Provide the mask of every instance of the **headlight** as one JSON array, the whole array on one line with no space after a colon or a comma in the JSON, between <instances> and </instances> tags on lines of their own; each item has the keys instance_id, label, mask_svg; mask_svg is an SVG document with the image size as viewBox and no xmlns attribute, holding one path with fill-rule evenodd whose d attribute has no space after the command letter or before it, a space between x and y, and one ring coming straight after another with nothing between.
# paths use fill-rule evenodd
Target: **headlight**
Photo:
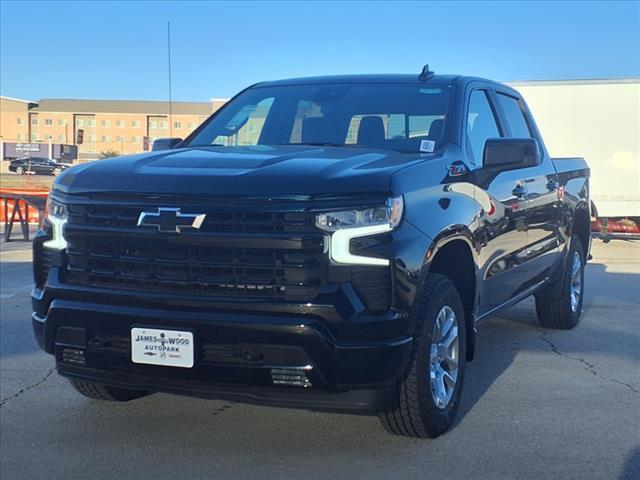
<instances>
[{"instance_id":1,"label":"headlight","mask_svg":"<svg viewBox=\"0 0 640 480\"><path fill-rule=\"evenodd\" d=\"M63 250L67 248L67 243L63 235L63 230L68 218L68 211L65 205L55 200L49 195L46 205L45 216L52 226L52 239L43 243L43 247L59 250Z\"/></svg>"},{"instance_id":2,"label":"headlight","mask_svg":"<svg viewBox=\"0 0 640 480\"><path fill-rule=\"evenodd\" d=\"M367 265L389 265L389 259L353 255L350 251L350 243L353 238L379 234L389 232L398 226L402 217L403 207L403 200L401 196L388 199L384 206L362 209L339 211L320 214L316 216L316 227L331 233L329 241L329 251L331 259L337 263Z\"/></svg>"},{"instance_id":3,"label":"headlight","mask_svg":"<svg viewBox=\"0 0 640 480\"><path fill-rule=\"evenodd\" d=\"M67 219L68 214L66 205L62 204L57 201L52 199L50 194L47 199L45 211L45 216L48 218L54 217L60 219Z\"/></svg>"},{"instance_id":4,"label":"headlight","mask_svg":"<svg viewBox=\"0 0 640 480\"><path fill-rule=\"evenodd\" d=\"M376 225L387 225L392 229L398 226L402 216L403 206L403 201L401 196L389 199L384 206L377 207L361 210L354 210L340 211L321 214L316 217L316 226L324 231L334 232L338 230Z\"/></svg>"}]
</instances>

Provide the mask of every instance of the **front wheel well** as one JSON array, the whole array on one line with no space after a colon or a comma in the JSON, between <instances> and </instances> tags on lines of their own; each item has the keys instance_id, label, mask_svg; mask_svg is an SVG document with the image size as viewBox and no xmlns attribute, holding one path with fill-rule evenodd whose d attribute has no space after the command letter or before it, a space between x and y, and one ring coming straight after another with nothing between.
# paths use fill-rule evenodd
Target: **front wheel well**
<instances>
[{"instance_id":1,"label":"front wheel well","mask_svg":"<svg viewBox=\"0 0 640 480\"><path fill-rule=\"evenodd\" d=\"M575 209L573 220L572 231L581 241L583 248L584 258L587 259L589 254L589 250L591 230L591 222L589 210L585 204Z\"/></svg>"},{"instance_id":2,"label":"front wheel well","mask_svg":"<svg viewBox=\"0 0 640 480\"><path fill-rule=\"evenodd\" d=\"M476 294L475 264L471 248L464 240L453 240L438 249L429 266L428 273L437 273L447 276L454 284L461 298L465 315L465 324L467 336L467 348L466 357L469 361L473 359L475 347L475 333L473 317Z\"/></svg>"}]
</instances>

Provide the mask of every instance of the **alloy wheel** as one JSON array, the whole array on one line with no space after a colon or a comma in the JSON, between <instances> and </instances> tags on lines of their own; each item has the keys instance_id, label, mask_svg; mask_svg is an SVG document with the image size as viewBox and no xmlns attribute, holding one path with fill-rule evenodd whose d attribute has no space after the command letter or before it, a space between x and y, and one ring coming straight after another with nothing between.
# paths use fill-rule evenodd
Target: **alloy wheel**
<instances>
[{"instance_id":1,"label":"alloy wheel","mask_svg":"<svg viewBox=\"0 0 640 480\"><path fill-rule=\"evenodd\" d=\"M577 312L582 294L582 263L580 255L578 252L574 252L571 268L570 291L571 312Z\"/></svg>"},{"instance_id":2,"label":"alloy wheel","mask_svg":"<svg viewBox=\"0 0 640 480\"><path fill-rule=\"evenodd\" d=\"M430 365L429 363L431 393L436 406L440 409L446 408L449 404L455 390L458 374L459 345L458 330L458 323L456 315L452 308L444 305L438 314L435 321L430 352Z\"/></svg>"}]
</instances>

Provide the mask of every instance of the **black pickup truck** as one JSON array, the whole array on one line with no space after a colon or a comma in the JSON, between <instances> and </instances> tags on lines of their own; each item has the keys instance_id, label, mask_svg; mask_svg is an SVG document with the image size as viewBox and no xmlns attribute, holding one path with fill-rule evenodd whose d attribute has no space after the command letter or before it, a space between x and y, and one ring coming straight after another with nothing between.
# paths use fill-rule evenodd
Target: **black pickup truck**
<instances>
[{"instance_id":1,"label":"black pickup truck","mask_svg":"<svg viewBox=\"0 0 640 480\"><path fill-rule=\"evenodd\" d=\"M551 159L520 93L502 84L479 78L437 75L426 69L419 75L340 76L264 82L243 90L184 140L164 139L167 149L80 165L66 170L56 179L48 203L48 213L34 243L33 327L40 346L55 357L57 369L80 393L95 399L125 401L158 391L288 407L377 414L387 431L405 436L436 437L451 427L461 396L466 363L473 358L478 323L533 294L542 327L571 329L579 322L584 289L584 266L590 250L589 169L584 159Z\"/></svg>"}]
</instances>

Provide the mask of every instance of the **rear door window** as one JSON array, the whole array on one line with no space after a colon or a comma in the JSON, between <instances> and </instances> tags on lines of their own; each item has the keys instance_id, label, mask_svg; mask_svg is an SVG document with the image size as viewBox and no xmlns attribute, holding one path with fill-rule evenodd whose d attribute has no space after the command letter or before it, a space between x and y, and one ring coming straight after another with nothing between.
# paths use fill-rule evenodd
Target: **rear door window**
<instances>
[{"instance_id":1,"label":"rear door window","mask_svg":"<svg viewBox=\"0 0 640 480\"><path fill-rule=\"evenodd\" d=\"M515 138L533 138L528 124L526 120L522 106L519 100L511 96L500 93L497 93L497 97L511 131L512 136Z\"/></svg>"}]
</instances>

